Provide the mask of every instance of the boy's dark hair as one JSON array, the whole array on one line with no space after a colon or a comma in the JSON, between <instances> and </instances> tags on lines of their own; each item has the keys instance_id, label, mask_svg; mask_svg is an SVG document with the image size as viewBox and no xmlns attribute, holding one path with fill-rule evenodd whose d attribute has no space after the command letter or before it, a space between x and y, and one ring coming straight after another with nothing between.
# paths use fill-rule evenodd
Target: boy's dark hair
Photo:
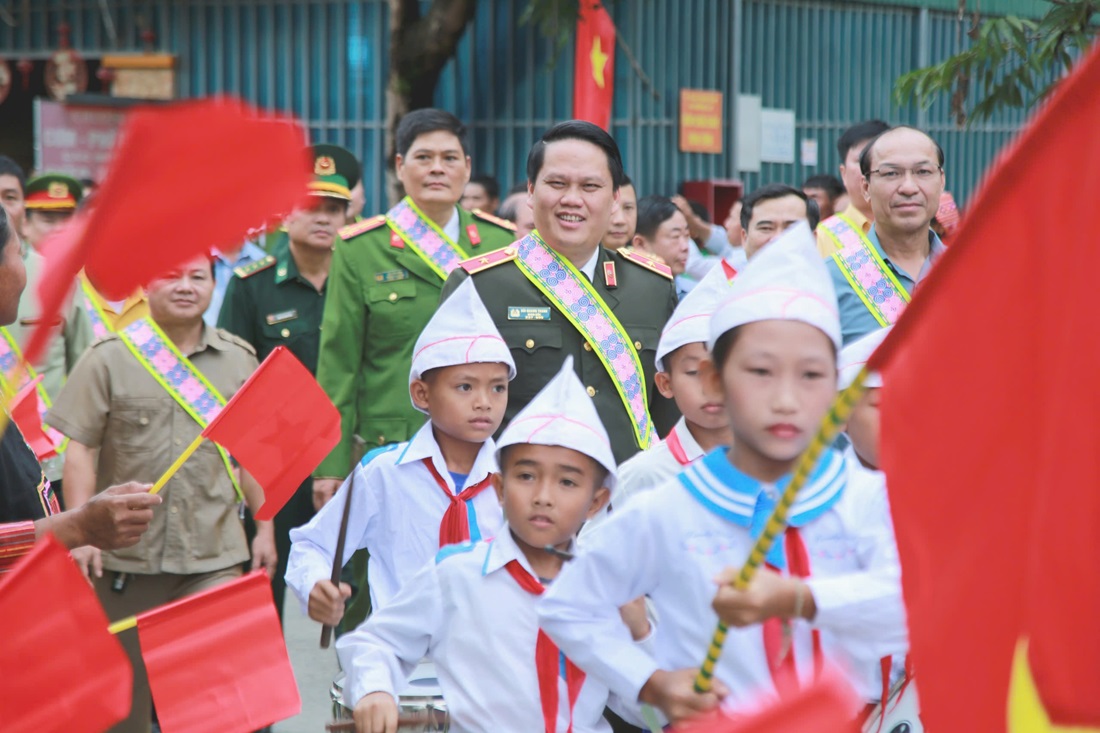
<instances>
[{"instance_id":1,"label":"boy's dark hair","mask_svg":"<svg viewBox=\"0 0 1100 733\"><path fill-rule=\"evenodd\" d=\"M907 129L915 131L925 136L934 146L936 151L938 164L942 171L945 160L944 151L937 141L930 136L927 132L918 128L906 125L901 125L885 131L868 142L861 152L859 160L861 173L865 178L869 177L871 170L871 155L874 146L884 133L896 130Z\"/></svg>"},{"instance_id":2,"label":"boy's dark hair","mask_svg":"<svg viewBox=\"0 0 1100 733\"><path fill-rule=\"evenodd\" d=\"M593 492L605 486L606 480L610 472L597 460L585 454L585 457L591 462L595 469L595 477L596 479L592 488ZM509 455L515 444L505 446L500 449L499 462L500 471L503 474L509 464Z\"/></svg>"},{"instance_id":3,"label":"boy's dark hair","mask_svg":"<svg viewBox=\"0 0 1100 733\"><path fill-rule=\"evenodd\" d=\"M830 199L834 200L841 195L845 193L845 188L842 182L835 176L827 174L820 174L809 177L802 183L802 189L822 189Z\"/></svg>"},{"instance_id":4,"label":"boy's dark hair","mask_svg":"<svg viewBox=\"0 0 1100 733\"><path fill-rule=\"evenodd\" d=\"M648 195L638 201L636 234L648 239L653 239L661 225L679 212L678 208L668 197L656 195Z\"/></svg>"},{"instance_id":5,"label":"boy's dark hair","mask_svg":"<svg viewBox=\"0 0 1100 733\"><path fill-rule=\"evenodd\" d=\"M550 143L573 139L588 142L602 149L606 156L614 190L618 190L622 185L625 178L620 150L614 139L600 127L590 122L579 120L570 120L556 125L549 129L532 148L528 156L526 169L528 181L534 184L543 165L546 148Z\"/></svg>"},{"instance_id":6,"label":"boy's dark hair","mask_svg":"<svg viewBox=\"0 0 1100 733\"><path fill-rule=\"evenodd\" d=\"M802 190L783 184L771 183L756 188L743 198L740 219L742 228L747 231L752 218L754 208L759 202L793 196L801 198L806 205L808 222L811 230L815 229L820 219L820 211L815 201L807 196Z\"/></svg>"},{"instance_id":7,"label":"boy's dark hair","mask_svg":"<svg viewBox=\"0 0 1100 733\"><path fill-rule=\"evenodd\" d=\"M402 118L398 126L395 137L397 146L396 152L405 157L416 138L422 135L438 131L444 131L454 134L458 139L463 153L467 154L466 128L459 119L449 112L434 108L424 108L411 111Z\"/></svg>"},{"instance_id":8,"label":"boy's dark hair","mask_svg":"<svg viewBox=\"0 0 1100 733\"><path fill-rule=\"evenodd\" d=\"M837 149L841 164L845 161L851 148L862 142L871 140L891 128L885 121L874 119L855 124L844 131L837 142Z\"/></svg>"},{"instance_id":9,"label":"boy's dark hair","mask_svg":"<svg viewBox=\"0 0 1100 733\"><path fill-rule=\"evenodd\" d=\"M470 178L469 183L481 185L489 199L499 198L500 194L500 185L495 177L488 175L478 175Z\"/></svg>"},{"instance_id":10,"label":"boy's dark hair","mask_svg":"<svg viewBox=\"0 0 1100 733\"><path fill-rule=\"evenodd\" d=\"M26 174L22 167L11 158L7 156L0 155L0 175L10 175L17 179L19 184L21 193L25 194L26 184Z\"/></svg>"}]
</instances>

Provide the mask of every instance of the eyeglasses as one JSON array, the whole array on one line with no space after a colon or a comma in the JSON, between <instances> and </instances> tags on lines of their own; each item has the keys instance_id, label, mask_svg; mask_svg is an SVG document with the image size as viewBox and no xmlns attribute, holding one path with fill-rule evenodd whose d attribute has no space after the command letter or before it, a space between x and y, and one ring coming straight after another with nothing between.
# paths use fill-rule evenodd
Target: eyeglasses
<instances>
[{"instance_id":1,"label":"eyeglasses","mask_svg":"<svg viewBox=\"0 0 1100 733\"><path fill-rule=\"evenodd\" d=\"M916 168L910 169L891 167L886 167L873 170L869 172L868 178L878 175L879 179L887 183L899 183L907 174L911 174L916 181L923 183L931 181L943 171L942 167L921 166Z\"/></svg>"}]
</instances>

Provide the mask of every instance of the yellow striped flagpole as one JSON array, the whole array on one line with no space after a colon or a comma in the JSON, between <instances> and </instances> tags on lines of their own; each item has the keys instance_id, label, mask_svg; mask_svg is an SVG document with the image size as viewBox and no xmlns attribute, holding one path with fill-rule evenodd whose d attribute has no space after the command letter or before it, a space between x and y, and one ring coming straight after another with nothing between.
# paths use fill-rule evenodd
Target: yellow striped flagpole
<instances>
[{"instance_id":1,"label":"yellow striped flagpole","mask_svg":"<svg viewBox=\"0 0 1100 733\"><path fill-rule=\"evenodd\" d=\"M787 515L800 490L812 473L820 456L840 431L840 427L848 418L865 391L865 382L868 372L864 367L850 386L838 395L815 436L799 460L791 480L733 584L738 591L746 589L779 535L786 529ZM712 688L714 670L721 653L729 628L720 621L714 633L705 658L695 678L694 690L702 694Z\"/></svg>"}]
</instances>

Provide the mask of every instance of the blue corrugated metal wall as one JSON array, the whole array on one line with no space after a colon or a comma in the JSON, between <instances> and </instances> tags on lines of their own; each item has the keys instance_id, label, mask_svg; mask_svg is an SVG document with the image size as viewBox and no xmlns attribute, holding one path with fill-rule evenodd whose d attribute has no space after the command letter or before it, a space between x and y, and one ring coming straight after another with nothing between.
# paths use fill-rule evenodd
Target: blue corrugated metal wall
<instances>
[{"instance_id":1,"label":"blue corrugated metal wall","mask_svg":"<svg viewBox=\"0 0 1100 733\"><path fill-rule=\"evenodd\" d=\"M742 177L750 188L765 180L797 183L813 172L836 170L835 140L844 126L869 117L926 126L946 147L949 187L965 199L995 152L1021 123L1023 113L1011 112L986 125L960 132L942 102L926 111L893 107L890 94L896 76L921 63L939 60L956 48L955 16L943 12L865 3L769 0L618 0L611 8L620 33L654 86L649 90L619 49L616 61L613 131L623 150L628 169L643 192L672 192L684 179ZM266 107L292 111L306 123L314 140L342 143L360 155L368 172L368 211L384 207L384 94L388 60L385 0L112 0L109 4L119 38L109 41L96 0L37 0L28 21L15 28L0 25L0 55L13 59L57 47L56 25L64 18L72 25L74 46L87 56L140 48L139 18L157 32L159 48L179 55L179 88L183 97L230 91ZM551 66L552 44L518 21L529 0L481 0L475 20L443 75L436 102L469 122L475 170L495 174L506 186L521 177L527 150L543 129L571 114L572 47L564 48ZM739 174L733 159L734 92L759 95L764 107L795 109L798 137L818 140L819 166L764 164L760 173ZM726 151L719 155L678 153L678 91L683 87L725 90Z\"/></svg>"}]
</instances>

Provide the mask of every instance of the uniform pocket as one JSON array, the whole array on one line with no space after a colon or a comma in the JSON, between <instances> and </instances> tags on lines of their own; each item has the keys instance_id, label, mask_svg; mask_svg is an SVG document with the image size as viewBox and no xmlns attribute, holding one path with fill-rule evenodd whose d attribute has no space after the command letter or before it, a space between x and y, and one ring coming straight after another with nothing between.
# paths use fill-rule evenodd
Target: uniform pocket
<instances>
[{"instance_id":1,"label":"uniform pocket","mask_svg":"<svg viewBox=\"0 0 1100 733\"><path fill-rule=\"evenodd\" d=\"M522 322L499 324L498 329L509 348L515 361L518 373L524 375L522 380L513 380L508 389L523 398L531 398L558 371L564 358L562 354L563 342L562 328L573 328L567 324L555 325L543 322Z\"/></svg>"},{"instance_id":2,"label":"uniform pocket","mask_svg":"<svg viewBox=\"0 0 1100 733\"><path fill-rule=\"evenodd\" d=\"M172 411L167 401L159 398L116 398L112 404L108 419L104 444L109 443L116 452L131 454L154 452L162 448L153 437L158 436L169 436Z\"/></svg>"},{"instance_id":3,"label":"uniform pocket","mask_svg":"<svg viewBox=\"0 0 1100 733\"><path fill-rule=\"evenodd\" d=\"M412 279L372 285L366 289L366 298L370 312L371 338L383 338L412 331L419 333L423 326L421 320L426 318L422 312L434 310L435 299L431 310L416 307L417 287Z\"/></svg>"}]
</instances>

